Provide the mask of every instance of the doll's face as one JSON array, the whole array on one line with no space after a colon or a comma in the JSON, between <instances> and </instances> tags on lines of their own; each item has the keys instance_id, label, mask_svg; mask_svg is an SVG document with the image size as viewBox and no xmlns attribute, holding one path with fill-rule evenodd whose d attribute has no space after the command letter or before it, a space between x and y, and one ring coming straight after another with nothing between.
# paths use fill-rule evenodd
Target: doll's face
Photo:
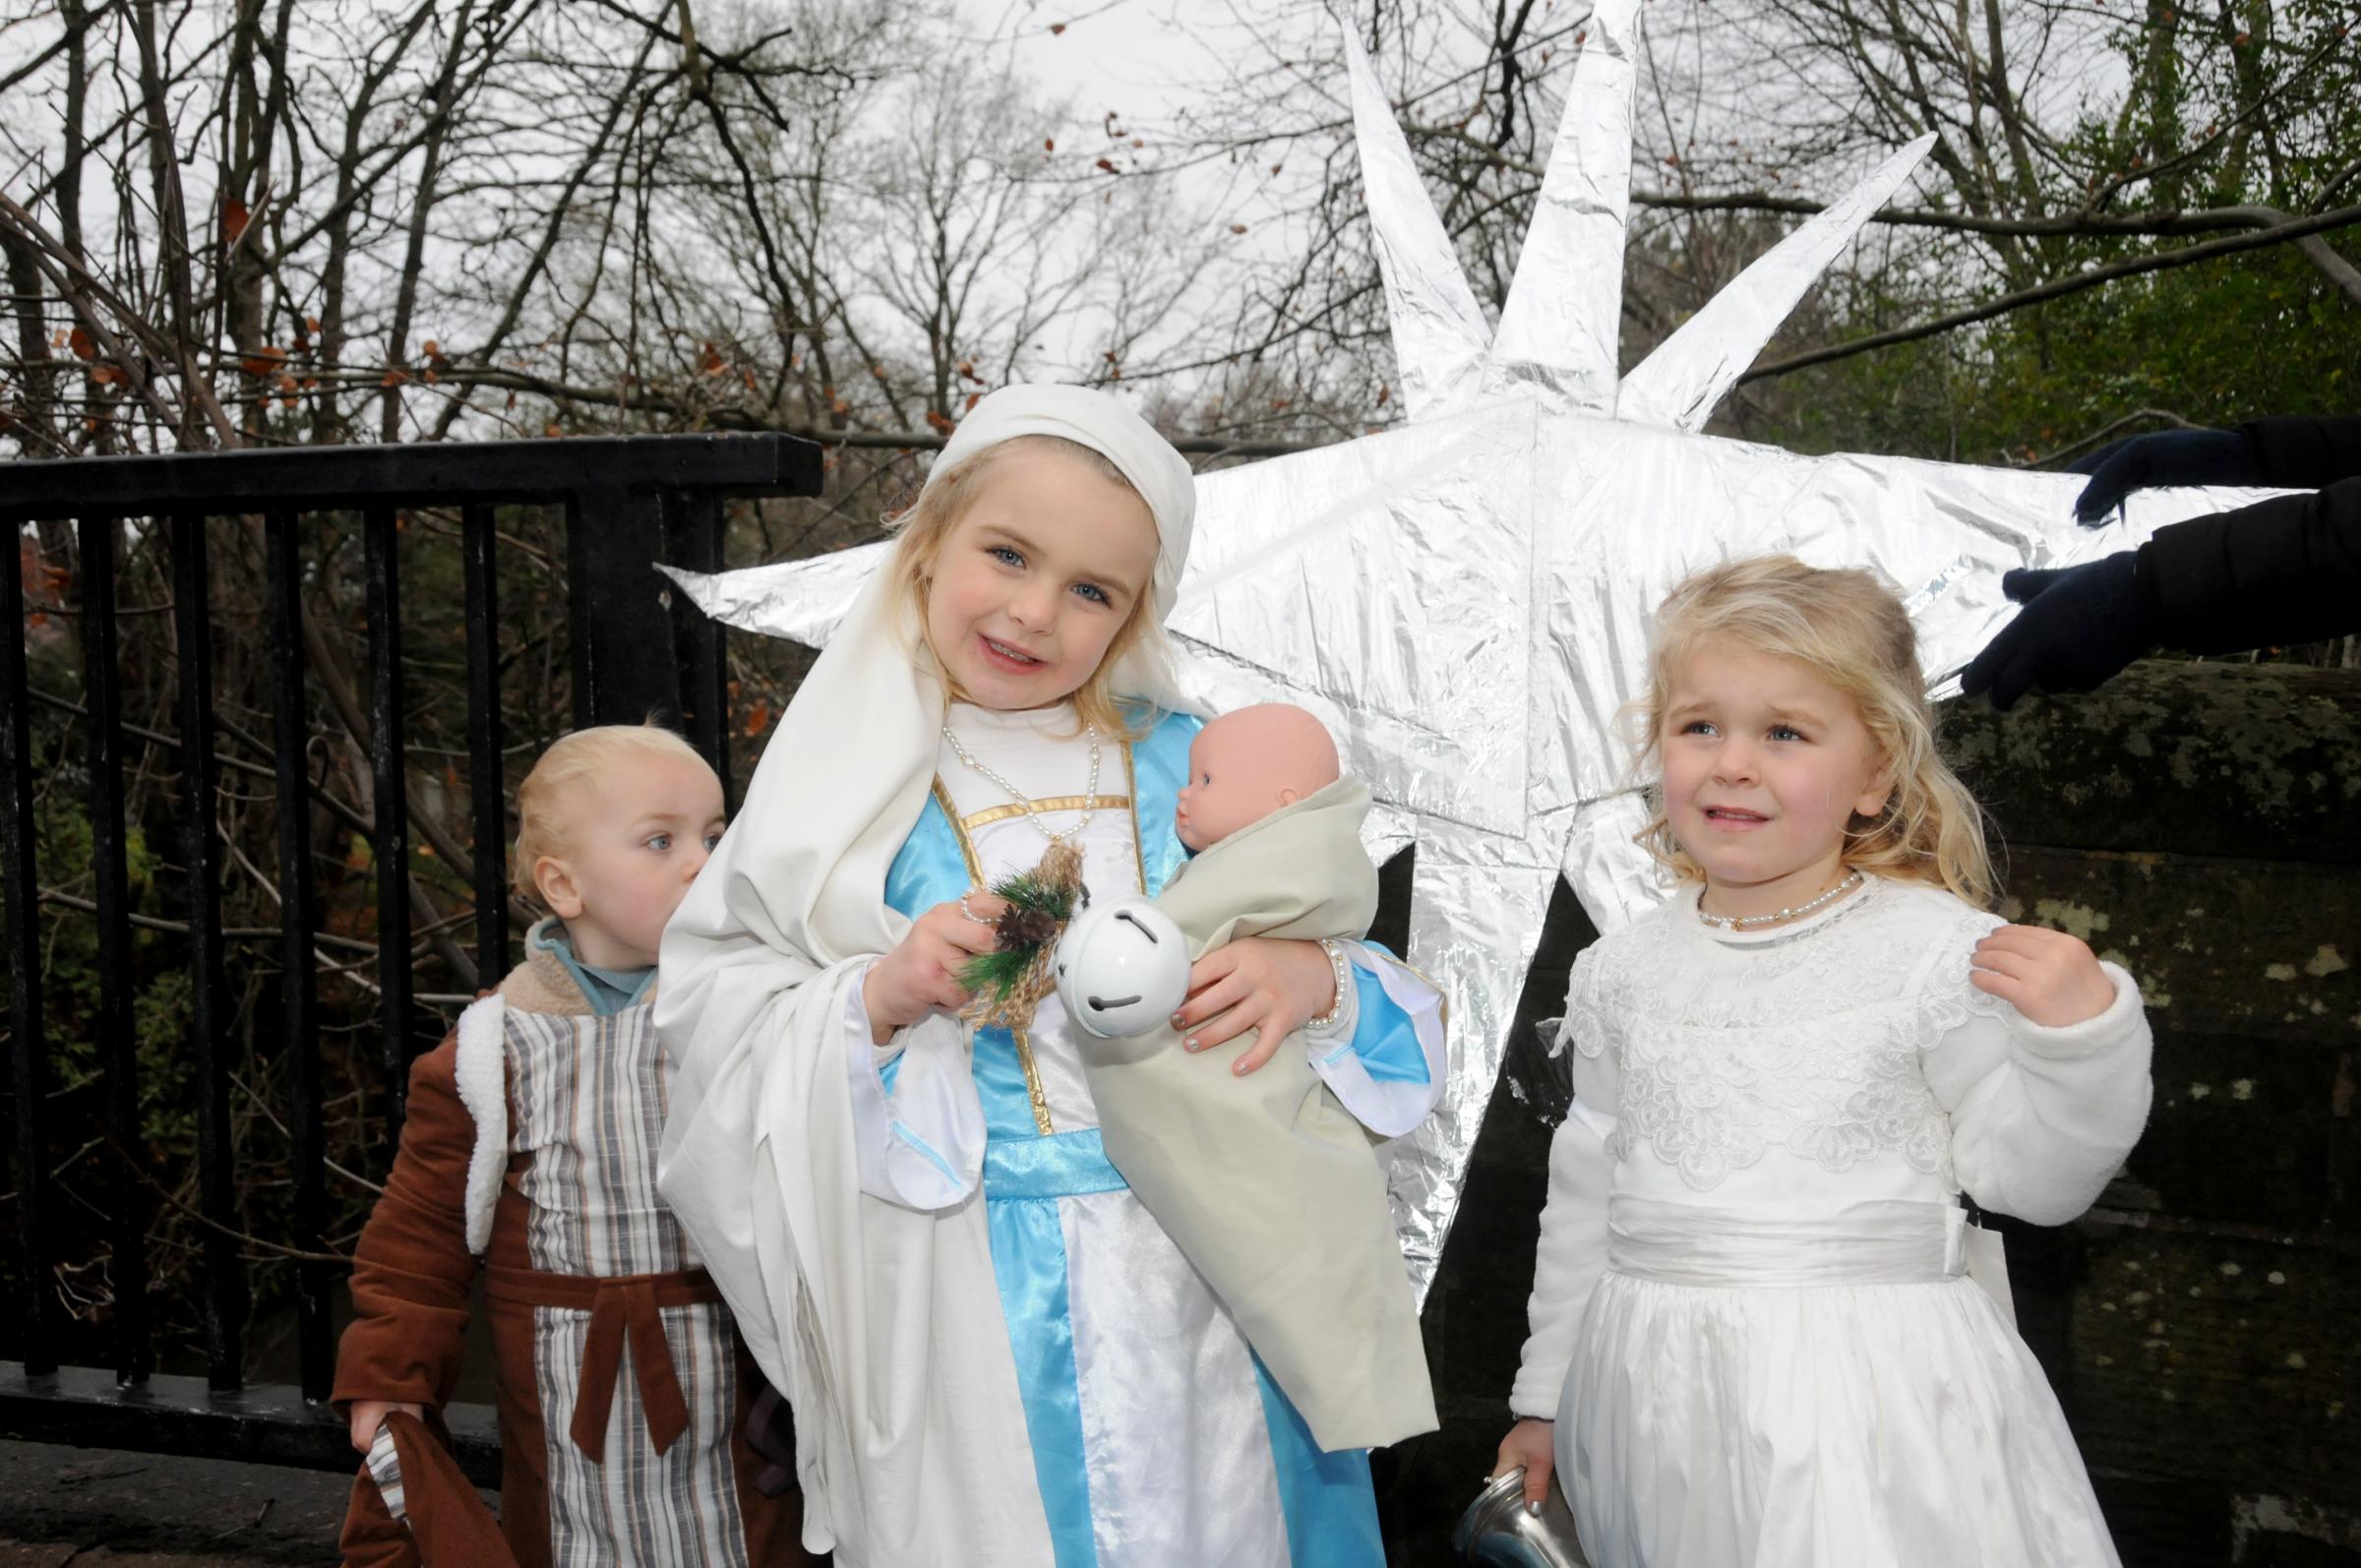
<instances>
[{"instance_id":1,"label":"doll's face","mask_svg":"<svg viewBox=\"0 0 2361 1568\"><path fill-rule=\"evenodd\" d=\"M542 856L534 874L544 901L564 923L580 961L599 968L634 969L655 964L662 931L723 834L723 795L716 775L701 760L658 753L628 757L602 775L572 785L562 806L561 853Z\"/></svg>"},{"instance_id":2,"label":"doll's face","mask_svg":"<svg viewBox=\"0 0 2361 1568\"><path fill-rule=\"evenodd\" d=\"M972 502L945 534L929 569L926 627L930 644L960 694L981 707L1008 711L1045 707L1065 700L1095 673L1115 637L1148 593L1159 542L1152 515L1139 494L1071 456L1031 447L999 457L981 481Z\"/></svg>"},{"instance_id":3,"label":"doll's face","mask_svg":"<svg viewBox=\"0 0 2361 1568\"><path fill-rule=\"evenodd\" d=\"M1191 743L1188 781L1180 793L1176 814L1176 832L1186 847L1197 852L1336 781L1340 773L1333 743L1319 722L1305 711L1281 704L1265 704L1237 711L1209 722Z\"/></svg>"}]
</instances>

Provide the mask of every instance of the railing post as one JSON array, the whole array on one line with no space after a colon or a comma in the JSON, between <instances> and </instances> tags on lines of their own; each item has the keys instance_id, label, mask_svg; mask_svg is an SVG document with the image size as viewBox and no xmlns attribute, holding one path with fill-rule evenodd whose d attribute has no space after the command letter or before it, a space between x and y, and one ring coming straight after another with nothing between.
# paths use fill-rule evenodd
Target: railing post
<instances>
[{"instance_id":1,"label":"railing post","mask_svg":"<svg viewBox=\"0 0 2361 1568\"><path fill-rule=\"evenodd\" d=\"M202 512L174 513L170 523L179 694L180 775L192 1003L186 1049L198 1080L199 1206L204 1219L209 1384L219 1392L242 1387L242 1334L246 1310L245 1278L237 1244L235 1160L229 1101L230 1076L219 892L220 854L216 821L217 781L212 739L212 674L207 519Z\"/></svg>"},{"instance_id":2,"label":"railing post","mask_svg":"<svg viewBox=\"0 0 2361 1568\"><path fill-rule=\"evenodd\" d=\"M671 640L648 635L667 582L655 570L664 531L656 493L651 489L578 491L569 501L569 613L574 681L573 726L640 723L652 717L679 724L682 686Z\"/></svg>"},{"instance_id":3,"label":"railing post","mask_svg":"<svg viewBox=\"0 0 2361 1568\"><path fill-rule=\"evenodd\" d=\"M327 1218L324 1115L312 935L316 923L311 859L309 735L297 515L280 511L268 515L265 526L272 655L274 681L281 975L281 1047L289 1077L293 1245L309 1253L323 1251ZM331 1296L334 1283L330 1264L313 1257L297 1262L297 1342L302 1394L307 1401L326 1402L332 1385Z\"/></svg>"},{"instance_id":4,"label":"railing post","mask_svg":"<svg viewBox=\"0 0 2361 1568\"><path fill-rule=\"evenodd\" d=\"M0 609L7 621L0 629L0 774L5 776L8 799L0 805L0 883L4 883L8 969L11 989L13 1118L20 1251L24 1292L22 1307L23 1360L29 1373L47 1374L56 1368L47 1242L47 1169L42 1112L47 1082L41 988L41 952L34 816L34 777L30 715L21 524L11 523L12 538L0 552Z\"/></svg>"},{"instance_id":5,"label":"railing post","mask_svg":"<svg viewBox=\"0 0 2361 1568\"><path fill-rule=\"evenodd\" d=\"M81 624L86 665L86 729L89 761L92 874L101 984L96 1004L97 1054L106 1078L105 1132L114 1149L108 1281L112 1297L117 1380L125 1384L145 1382L151 1369L147 1294L147 1201L140 1167L145 1155L138 1082L138 1048L132 1008L137 983L132 953L127 858L115 588L118 518L87 515L80 520L82 588Z\"/></svg>"},{"instance_id":6,"label":"railing post","mask_svg":"<svg viewBox=\"0 0 2361 1568\"><path fill-rule=\"evenodd\" d=\"M490 504L474 503L463 510L463 564L468 683L471 803L474 831L473 857L478 984L495 987L508 970L508 843L501 703L495 513Z\"/></svg>"},{"instance_id":7,"label":"railing post","mask_svg":"<svg viewBox=\"0 0 2361 1568\"><path fill-rule=\"evenodd\" d=\"M390 1094L389 1146L397 1143L405 1112L410 1050L409 1023L411 992L407 809L399 606L397 513L390 507L372 507L364 512L366 592L371 675L370 750L372 762L382 1062Z\"/></svg>"},{"instance_id":8,"label":"railing post","mask_svg":"<svg viewBox=\"0 0 2361 1568\"><path fill-rule=\"evenodd\" d=\"M686 607L672 592L671 620L674 628L677 665L682 674L682 708L688 738L714 767L722 783L725 803L734 805L731 773L726 632L720 622ZM710 574L722 571L724 515L720 497L708 491L667 492L664 497L665 550L670 563Z\"/></svg>"}]
</instances>

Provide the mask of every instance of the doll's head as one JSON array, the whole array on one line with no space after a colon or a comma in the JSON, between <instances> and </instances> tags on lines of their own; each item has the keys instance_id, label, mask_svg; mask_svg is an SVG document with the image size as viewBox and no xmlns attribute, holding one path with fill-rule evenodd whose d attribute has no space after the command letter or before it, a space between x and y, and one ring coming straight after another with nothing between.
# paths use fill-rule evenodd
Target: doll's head
<instances>
[{"instance_id":1,"label":"doll's head","mask_svg":"<svg viewBox=\"0 0 2361 1568\"><path fill-rule=\"evenodd\" d=\"M632 969L655 964L661 932L723 832L723 794L715 772L686 741L669 729L652 724L602 726L569 733L544 753L517 791L518 834L511 869L515 890L562 920L580 961L599 968Z\"/></svg>"},{"instance_id":2,"label":"doll's head","mask_svg":"<svg viewBox=\"0 0 2361 1568\"><path fill-rule=\"evenodd\" d=\"M1188 781L1180 792L1176 815L1176 833L1190 851L1199 851L1338 780L1341 771L1336 748L1324 725L1306 710L1287 704L1270 703L1248 706L1211 720L1199 731L1190 748Z\"/></svg>"},{"instance_id":3,"label":"doll's head","mask_svg":"<svg viewBox=\"0 0 2361 1568\"><path fill-rule=\"evenodd\" d=\"M1870 571L1815 569L1784 554L1723 563L1676 585L1659 610L1651 651L1640 763L1659 772L1654 817L1638 841L1682 878L1734 883L1800 875L1813 866L1850 867L1892 877L1943 885L1972 903L1988 902L1992 883L1979 808L1940 755L1909 616L1892 590Z\"/></svg>"},{"instance_id":4,"label":"doll's head","mask_svg":"<svg viewBox=\"0 0 2361 1568\"><path fill-rule=\"evenodd\" d=\"M1031 709L1072 700L1082 720L1111 735L1125 731L1111 681L1118 662L1137 649L1160 661L1167 656L1152 589L1161 540L1151 508L1112 459L1086 446L1053 435L1025 434L982 448L932 478L902 523L891 567L917 631L954 698L1000 710Z\"/></svg>"}]
</instances>

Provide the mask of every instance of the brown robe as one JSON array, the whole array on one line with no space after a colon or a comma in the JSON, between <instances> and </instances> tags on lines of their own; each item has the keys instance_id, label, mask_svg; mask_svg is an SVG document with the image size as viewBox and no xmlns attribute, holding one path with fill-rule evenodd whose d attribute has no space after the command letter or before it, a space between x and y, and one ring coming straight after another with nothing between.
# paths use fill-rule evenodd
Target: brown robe
<instances>
[{"instance_id":1,"label":"brown robe","mask_svg":"<svg viewBox=\"0 0 2361 1568\"><path fill-rule=\"evenodd\" d=\"M341 1415L358 1400L419 1403L440 1440L439 1412L456 1382L472 1289L480 1263L495 1273L485 1307L494 1345L498 1423L503 1457L500 1530L519 1568L549 1568L551 1549L545 1431L534 1362L535 1301L587 1305L596 1289L588 1276L550 1276L534 1270L526 1236L529 1203L519 1183L533 1156L512 1152L493 1213L491 1238L482 1259L470 1253L466 1237L466 1176L478 1130L456 1087L457 1030L412 1065L407 1115L392 1174L356 1247L351 1289L356 1314L341 1340L332 1402ZM758 1565L813 1563L800 1543L801 1497L791 1484L766 1496L757 1480L780 1487L783 1474L749 1444L747 1416L766 1387L741 1342L736 1347L736 1412L729 1444L748 1563ZM348 1568L447 1568L421 1557L420 1542L438 1533L394 1520L365 1465L356 1478L341 1543ZM528 939L528 958L499 988L508 1007L533 1012L587 1014L591 1009L560 959ZM594 1315L589 1338L620 1358L638 1377L643 1400L662 1394L650 1377L669 1380L669 1361L654 1366L621 1300L607 1334ZM481 1507L447 1466L404 1468L405 1513ZM700 1269L639 1278L660 1306L684 1300L719 1300ZM463 1529L446 1519L444 1538L465 1538ZM583 1399L604 1415L605 1398Z\"/></svg>"}]
</instances>

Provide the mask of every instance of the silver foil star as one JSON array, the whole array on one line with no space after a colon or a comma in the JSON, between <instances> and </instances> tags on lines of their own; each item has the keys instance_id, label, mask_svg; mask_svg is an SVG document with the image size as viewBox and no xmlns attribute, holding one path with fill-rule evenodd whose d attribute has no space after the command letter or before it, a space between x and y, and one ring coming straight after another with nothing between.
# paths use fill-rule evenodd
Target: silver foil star
<instances>
[{"instance_id":1,"label":"silver foil star","mask_svg":"<svg viewBox=\"0 0 2361 1568\"><path fill-rule=\"evenodd\" d=\"M1563 874L1602 931L1619 925L1669 891L1631 837L1646 819L1616 715L1643 690L1650 614L1675 581L1717 560L1785 550L1820 566L1873 566L1903 591L1939 696L1956 689L1956 672L2014 613L1999 584L2009 568L2072 565L2132 546L2168 521L2260 499L2261 491L2143 491L2117 526L2090 532L2072 520L2078 477L1852 454L1818 457L1699 434L1709 415L1812 282L1910 174L1934 139L1916 141L1760 259L1628 375L1616 373L1635 84L1637 0L1600 0L1589 23L1534 219L1496 328L1485 322L1364 55L1346 34L1356 131L1407 413L1402 425L1360 440L1201 476L1195 543L1170 625L1182 651L1181 683L1216 710L1250 701L1293 700L1322 715L1382 805L1369 827L1373 852L1417 844L1408 960L1447 995L1453 1047L1449 1085L1435 1116L1389 1150L1390 1182L1405 1252L1423 1297L1439 1258L1556 877ZM821 644L885 545L709 577L674 573L697 604L731 626Z\"/></svg>"}]
</instances>

